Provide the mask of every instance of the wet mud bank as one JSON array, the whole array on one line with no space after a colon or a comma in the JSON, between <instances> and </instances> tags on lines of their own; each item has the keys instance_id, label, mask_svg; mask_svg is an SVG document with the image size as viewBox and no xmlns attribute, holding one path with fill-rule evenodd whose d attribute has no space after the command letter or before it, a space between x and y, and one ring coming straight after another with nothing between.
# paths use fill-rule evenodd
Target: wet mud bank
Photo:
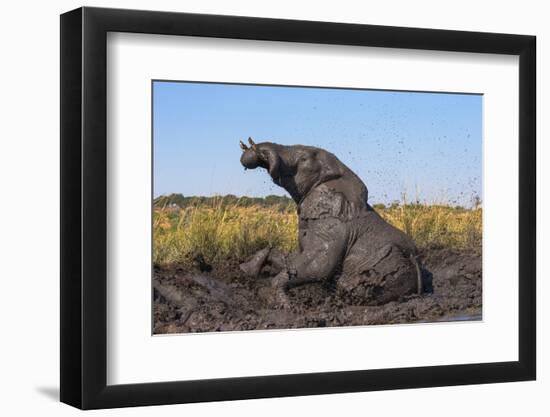
<instances>
[{"instance_id":1,"label":"wet mud bank","mask_svg":"<svg viewBox=\"0 0 550 417\"><path fill-rule=\"evenodd\" d=\"M181 265L155 266L153 277L153 334L254 330L329 327L344 326L477 320L482 319L482 265L480 252L439 249L421 251L422 264L432 273L432 293L408 296L400 300L377 306L354 305L340 298L334 289L318 284L310 284L290 290L291 307L283 310L273 302L273 291L269 278L261 277L254 280L244 276L238 266L238 262L229 260L224 265L207 265L199 264L192 268Z\"/></svg>"}]
</instances>

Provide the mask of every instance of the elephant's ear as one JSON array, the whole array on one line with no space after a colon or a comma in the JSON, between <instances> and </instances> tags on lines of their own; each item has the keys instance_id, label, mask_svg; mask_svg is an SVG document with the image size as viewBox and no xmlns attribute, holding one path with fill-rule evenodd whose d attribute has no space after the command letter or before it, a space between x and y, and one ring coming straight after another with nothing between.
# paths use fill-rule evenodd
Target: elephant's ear
<instances>
[{"instance_id":1,"label":"elephant's ear","mask_svg":"<svg viewBox=\"0 0 550 417\"><path fill-rule=\"evenodd\" d=\"M322 169L318 179L317 184L321 184L325 182L339 178L343 175L343 171L342 164L339 160L332 155L328 153L324 152L321 156L320 161L322 165Z\"/></svg>"},{"instance_id":2,"label":"elephant's ear","mask_svg":"<svg viewBox=\"0 0 550 417\"><path fill-rule=\"evenodd\" d=\"M276 151L270 149L262 150L262 157L266 159L268 164L268 171L270 175L275 182L275 183L279 185L280 172L281 164L280 158Z\"/></svg>"}]
</instances>

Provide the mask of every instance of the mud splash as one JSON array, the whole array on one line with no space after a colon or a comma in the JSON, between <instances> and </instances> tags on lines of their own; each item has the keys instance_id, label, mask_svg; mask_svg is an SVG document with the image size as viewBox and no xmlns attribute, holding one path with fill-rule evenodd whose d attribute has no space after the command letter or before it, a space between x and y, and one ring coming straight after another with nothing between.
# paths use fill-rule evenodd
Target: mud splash
<instances>
[{"instance_id":1,"label":"mud splash","mask_svg":"<svg viewBox=\"0 0 550 417\"><path fill-rule=\"evenodd\" d=\"M351 305L340 299L334 290L315 283L290 290L291 309L280 310L271 303L272 291L268 278L249 279L244 276L238 267L238 262L229 260L223 265L213 265L210 271L202 272L198 269L187 269L178 264L154 269L153 284L154 291L153 318L153 334L229 331L328 327L343 326L482 320L482 266L480 253L442 249L433 249L421 252L423 263L432 273L433 293L412 296L380 306L363 306Z\"/></svg>"}]
</instances>

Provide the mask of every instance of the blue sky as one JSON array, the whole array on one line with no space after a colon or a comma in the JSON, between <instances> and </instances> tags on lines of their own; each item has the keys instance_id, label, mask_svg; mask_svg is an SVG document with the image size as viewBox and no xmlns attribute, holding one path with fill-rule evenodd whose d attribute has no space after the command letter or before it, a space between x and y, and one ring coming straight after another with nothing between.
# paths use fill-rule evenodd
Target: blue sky
<instances>
[{"instance_id":1,"label":"blue sky","mask_svg":"<svg viewBox=\"0 0 550 417\"><path fill-rule=\"evenodd\" d=\"M410 201L418 197L421 201L469 205L473 195L482 195L482 96L478 95L312 88L155 81L153 91L154 195L181 193L186 196L235 194L252 196L285 195L285 190L273 184L264 170L244 170L239 161L241 153L238 142L251 136L256 142L269 141L285 144L302 144L322 147L333 153L361 177L368 187L370 204L399 201L404 192Z\"/></svg>"}]
</instances>

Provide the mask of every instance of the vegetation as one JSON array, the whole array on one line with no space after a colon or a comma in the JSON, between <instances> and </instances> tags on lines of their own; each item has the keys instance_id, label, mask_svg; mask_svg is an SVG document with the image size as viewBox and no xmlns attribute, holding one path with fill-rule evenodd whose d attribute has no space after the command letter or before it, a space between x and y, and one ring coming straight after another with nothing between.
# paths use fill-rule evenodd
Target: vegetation
<instances>
[{"instance_id":1,"label":"vegetation","mask_svg":"<svg viewBox=\"0 0 550 417\"><path fill-rule=\"evenodd\" d=\"M259 249L267 246L276 247L286 252L296 249L298 222L293 201L287 197L271 196L264 198L256 198L228 196L222 197L183 197L180 193L157 198L154 203L153 236L153 256L155 264L165 264L177 262L190 263L199 258L209 264L226 261L232 259L242 260ZM374 205L377 212L389 222L411 236L418 246L422 248L447 247L451 248L480 250L482 239L482 210L479 206L472 209L442 205L410 204L405 202L398 204L393 204L389 207Z\"/></svg>"},{"instance_id":2,"label":"vegetation","mask_svg":"<svg viewBox=\"0 0 550 417\"><path fill-rule=\"evenodd\" d=\"M397 206L393 205L386 209L376 209L384 219L410 236L419 248L440 248L447 247L457 249L463 249L480 250L482 242L482 209L478 207L471 209L441 205L407 204Z\"/></svg>"},{"instance_id":3,"label":"vegetation","mask_svg":"<svg viewBox=\"0 0 550 417\"><path fill-rule=\"evenodd\" d=\"M196 201L184 208L154 208L153 231L154 236L153 253L154 262L161 264L177 262L188 263L199 257L208 263L218 262L231 258L242 259L266 246L277 247L285 251L292 251L297 245L297 219L294 203L263 205L249 205L248 199L238 199L230 203L225 198L211 198L204 201Z\"/></svg>"},{"instance_id":4,"label":"vegetation","mask_svg":"<svg viewBox=\"0 0 550 417\"><path fill-rule=\"evenodd\" d=\"M292 199L286 196L270 195L263 197L246 197L248 196L239 197L230 194L222 197L190 196L185 197L181 194L170 194L157 197L154 201L154 206L156 209L175 208L202 207L206 206L211 208L215 207L222 208L235 206L242 207L250 207L254 206L261 207L272 207L277 208L282 211L286 211L291 208L294 209L295 205Z\"/></svg>"}]
</instances>

